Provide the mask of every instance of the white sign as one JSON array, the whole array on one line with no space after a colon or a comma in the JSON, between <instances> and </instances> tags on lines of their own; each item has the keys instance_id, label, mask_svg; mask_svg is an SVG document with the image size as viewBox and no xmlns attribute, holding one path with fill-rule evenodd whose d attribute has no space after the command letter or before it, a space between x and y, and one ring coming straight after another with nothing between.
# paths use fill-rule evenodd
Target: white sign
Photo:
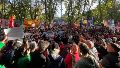
<instances>
[{"instance_id":1,"label":"white sign","mask_svg":"<svg viewBox=\"0 0 120 68\"><path fill-rule=\"evenodd\" d=\"M24 38L24 32L22 27L16 27L14 28L4 29L5 34L8 36L8 40L12 40Z\"/></svg>"}]
</instances>

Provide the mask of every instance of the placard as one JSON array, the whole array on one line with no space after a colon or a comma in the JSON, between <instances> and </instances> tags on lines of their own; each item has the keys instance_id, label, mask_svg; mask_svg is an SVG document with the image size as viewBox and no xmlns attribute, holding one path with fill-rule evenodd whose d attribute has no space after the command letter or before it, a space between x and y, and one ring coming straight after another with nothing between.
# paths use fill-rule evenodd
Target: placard
<instances>
[{"instance_id":1,"label":"placard","mask_svg":"<svg viewBox=\"0 0 120 68\"><path fill-rule=\"evenodd\" d=\"M15 28L4 29L5 34L8 36L8 40L12 40L24 38L24 32L22 27L13 27Z\"/></svg>"}]
</instances>

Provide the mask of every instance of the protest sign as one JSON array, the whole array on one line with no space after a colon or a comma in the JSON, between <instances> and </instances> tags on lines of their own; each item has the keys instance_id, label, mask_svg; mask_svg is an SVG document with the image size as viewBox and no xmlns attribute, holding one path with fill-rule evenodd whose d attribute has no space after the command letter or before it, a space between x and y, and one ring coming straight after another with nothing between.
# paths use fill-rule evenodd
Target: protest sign
<instances>
[{"instance_id":1,"label":"protest sign","mask_svg":"<svg viewBox=\"0 0 120 68\"><path fill-rule=\"evenodd\" d=\"M89 21L85 20L84 19L83 24L87 24L88 22Z\"/></svg>"},{"instance_id":2,"label":"protest sign","mask_svg":"<svg viewBox=\"0 0 120 68\"><path fill-rule=\"evenodd\" d=\"M12 40L24 38L24 34L23 29L22 27L13 27L15 28L4 29L5 34L8 36L8 40Z\"/></svg>"}]
</instances>

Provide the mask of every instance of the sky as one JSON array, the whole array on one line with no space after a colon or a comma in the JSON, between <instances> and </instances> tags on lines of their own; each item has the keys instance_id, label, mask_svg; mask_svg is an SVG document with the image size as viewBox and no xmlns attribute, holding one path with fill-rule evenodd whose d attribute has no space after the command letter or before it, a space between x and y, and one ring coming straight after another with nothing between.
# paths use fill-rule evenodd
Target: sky
<instances>
[{"instance_id":1,"label":"sky","mask_svg":"<svg viewBox=\"0 0 120 68\"><path fill-rule=\"evenodd\" d=\"M57 7L57 11L55 16L57 17L61 17L61 5L60 3ZM62 3L62 15L65 14L66 9L64 3Z\"/></svg>"}]
</instances>

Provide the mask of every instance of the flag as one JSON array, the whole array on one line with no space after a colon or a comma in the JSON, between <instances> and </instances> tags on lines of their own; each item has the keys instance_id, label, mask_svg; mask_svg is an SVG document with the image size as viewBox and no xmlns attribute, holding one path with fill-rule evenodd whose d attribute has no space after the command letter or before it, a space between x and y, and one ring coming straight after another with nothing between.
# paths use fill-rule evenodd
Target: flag
<instances>
[{"instance_id":1,"label":"flag","mask_svg":"<svg viewBox=\"0 0 120 68\"><path fill-rule=\"evenodd\" d=\"M24 26L27 27L33 27L34 26L35 27L40 25L40 20L34 19L36 20L28 19L30 20L25 19L24 22Z\"/></svg>"},{"instance_id":2,"label":"flag","mask_svg":"<svg viewBox=\"0 0 120 68\"><path fill-rule=\"evenodd\" d=\"M13 28L14 26L14 20L15 18L13 14L11 17L10 15L9 27L9 28Z\"/></svg>"},{"instance_id":3,"label":"flag","mask_svg":"<svg viewBox=\"0 0 120 68\"><path fill-rule=\"evenodd\" d=\"M93 20L88 20L88 26L93 26Z\"/></svg>"}]
</instances>

